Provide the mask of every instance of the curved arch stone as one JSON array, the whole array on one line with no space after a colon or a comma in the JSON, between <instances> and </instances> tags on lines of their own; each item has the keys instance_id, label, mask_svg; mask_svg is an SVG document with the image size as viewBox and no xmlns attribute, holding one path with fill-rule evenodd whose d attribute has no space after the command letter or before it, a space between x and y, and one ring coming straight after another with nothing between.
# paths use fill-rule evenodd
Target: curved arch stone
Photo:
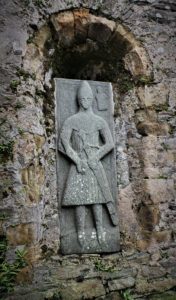
<instances>
[{"instance_id":1,"label":"curved arch stone","mask_svg":"<svg viewBox=\"0 0 176 300\"><path fill-rule=\"evenodd\" d=\"M90 13L88 9L76 9L72 11L61 12L57 14L53 14L50 18L51 23L53 27L55 38L59 46L71 53L73 46L78 45L80 48L77 55L82 48L84 53L89 53L89 40L96 44L109 46L110 54L105 53L105 55L115 55L123 60L125 69L130 72L134 79L140 76L147 76L149 79L152 75L152 66L147 51L143 46L129 30L126 26L103 17L94 15L95 14ZM37 33L33 39L33 43L28 45L26 50L26 54L23 61L25 67L30 70L31 66L31 60L36 61L32 66L34 72L39 69L37 73L37 77L40 77L39 73L43 72L41 66L45 56L45 44L47 40L52 39L51 29L49 25L45 24ZM106 69L106 61L104 64Z\"/></svg>"},{"instance_id":2,"label":"curved arch stone","mask_svg":"<svg viewBox=\"0 0 176 300\"><path fill-rule=\"evenodd\" d=\"M103 43L113 42L113 48L118 51L121 47L123 50L123 56L125 68L130 72L132 76L136 77L142 75L151 76L152 72L152 68L150 60L146 50L140 42L135 37L131 31L125 26L121 24L108 19L104 17L94 15L90 13L88 9L78 9L71 11L62 12L51 16L51 21L57 34L58 41L62 46L67 47L71 47L75 42L86 43L86 39L90 39L96 42Z\"/></svg>"}]
</instances>

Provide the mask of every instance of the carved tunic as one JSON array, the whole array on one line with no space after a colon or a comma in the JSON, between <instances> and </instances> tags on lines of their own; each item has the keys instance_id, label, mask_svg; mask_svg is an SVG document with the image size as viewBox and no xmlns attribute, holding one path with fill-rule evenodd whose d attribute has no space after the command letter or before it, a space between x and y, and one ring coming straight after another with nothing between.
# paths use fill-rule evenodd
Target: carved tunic
<instances>
[{"instance_id":1,"label":"carved tunic","mask_svg":"<svg viewBox=\"0 0 176 300\"><path fill-rule=\"evenodd\" d=\"M107 123L103 119L92 113L91 117L88 121L89 124L84 125L86 121L81 113L79 113L67 119L64 124L61 133L61 137L60 141L67 155L70 157L73 162L71 165L69 172L63 197L62 204L64 206L82 205L86 205L102 203L106 203L109 199L106 199L102 192L101 188L93 171L89 166L88 163L89 158L93 157L97 157L97 162L101 170L104 171L100 160L108 151L107 145L109 148L108 137L111 141L111 150L112 148L112 139ZM84 174L78 172L76 162L78 160L84 161L85 170ZM103 139L107 139L105 140L103 145L100 138L101 134ZM102 131L106 131L105 138L102 134ZM104 180L107 182L104 182L105 186L108 185L107 179Z\"/></svg>"}]
</instances>

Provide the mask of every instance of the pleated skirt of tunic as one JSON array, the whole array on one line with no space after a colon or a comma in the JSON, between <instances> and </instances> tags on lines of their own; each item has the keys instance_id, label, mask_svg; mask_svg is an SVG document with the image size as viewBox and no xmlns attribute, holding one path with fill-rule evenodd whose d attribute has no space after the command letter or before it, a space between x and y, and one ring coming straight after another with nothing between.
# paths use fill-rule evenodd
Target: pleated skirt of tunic
<instances>
[{"instance_id":1,"label":"pleated skirt of tunic","mask_svg":"<svg viewBox=\"0 0 176 300\"><path fill-rule=\"evenodd\" d=\"M85 174L78 173L76 166L73 164L70 169L66 184L62 202L62 206L86 205L107 203L106 202L106 200L103 195L97 180L92 170L88 167L85 173Z\"/></svg>"}]
</instances>

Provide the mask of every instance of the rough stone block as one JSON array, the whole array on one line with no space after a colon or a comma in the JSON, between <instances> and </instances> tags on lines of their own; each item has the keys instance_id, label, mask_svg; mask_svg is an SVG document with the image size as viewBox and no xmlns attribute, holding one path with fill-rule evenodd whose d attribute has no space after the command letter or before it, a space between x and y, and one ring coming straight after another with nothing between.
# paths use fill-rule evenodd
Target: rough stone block
<instances>
[{"instance_id":1,"label":"rough stone block","mask_svg":"<svg viewBox=\"0 0 176 300\"><path fill-rule=\"evenodd\" d=\"M28 201L33 203L37 203L40 201L40 197L42 193L42 189L44 181L44 167L40 165L33 165L21 170L21 174L22 182L24 185L26 190L27 200Z\"/></svg>"},{"instance_id":2,"label":"rough stone block","mask_svg":"<svg viewBox=\"0 0 176 300\"><path fill-rule=\"evenodd\" d=\"M79 283L74 282L65 284L65 289L64 287L61 291L62 299L65 300L69 299L72 300L91 299L105 295L105 290L103 285L99 279L95 279L97 280L87 280L83 282L77 282Z\"/></svg>"},{"instance_id":3,"label":"rough stone block","mask_svg":"<svg viewBox=\"0 0 176 300\"><path fill-rule=\"evenodd\" d=\"M108 294L107 293L104 299L108 300L122 300L121 296L119 292L115 291L116 292L112 292ZM98 298L100 299L96 299L99 300L103 299L104 298Z\"/></svg>"},{"instance_id":4,"label":"rough stone block","mask_svg":"<svg viewBox=\"0 0 176 300\"><path fill-rule=\"evenodd\" d=\"M163 277L166 273L166 269L162 268L164 267L158 266L152 266L154 267L146 266L142 266L141 271L141 275L144 277L146 277L150 279L151 278L156 278Z\"/></svg>"},{"instance_id":5,"label":"rough stone block","mask_svg":"<svg viewBox=\"0 0 176 300\"><path fill-rule=\"evenodd\" d=\"M170 85L169 101L169 106L172 108L170 109L175 109L176 107L176 80L173 78Z\"/></svg>"},{"instance_id":6,"label":"rough stone block","mask_svg":"<svg viewBox=\"0 0 176 300\"><path fill-rule=\"evenodd\" d=\"M90 23L88 31L88 37L93 40L95 40L99 42L107 42L115 28L116 25L114 21L111 21L101 17L97 17L93 15L90 15Z\"/></svg>"},{"instance_id":7,"label":"rough stone block","mask_svg":"<svg viewBox=\"0 0 176 300\"><path fill-rule=\"evenodd\" d=\"M145 230L152 232L155 227L158 223L160 218L160 213L158 207L158 205L147 205L143 203L139 205L138 210L138 220L139 220L142 227Z\"/></svg>"},{"instance_id":8,"label":"rough stone block","mask_svg":"<svg viewBox=\"0 0 176 300\"><path fill-rule=\"evenodd\" d=\"M80 10L76 10L73 12L74 16L75 32L75 38L77 42L82 42L86 40L88 34L89 20L89 10L87 9L78 9Z\"/></svg>"},{"instance_id":9,"label":"rough stone block","mask_svg":"<svg viewBox=\"0 0 176 300\"><path fill-rule=\"evenodd\" d=\"M144 73L144 76L149 76L149 79L152 73L152 69L151 69L149 61L145 51L143 47L139 46L139 45L134 39L134 37L129 34L125 36L130 46L132 46L132 50L128 52L125 56L124 60L126 69L128 69L130 72L134 77L142 76Z\"/></svg>"},{"instance_id":10,"label":"rough stone block","mask_svg":"<svg viewBox=\"0 0 176 300\"><path fill-rule=\"evenodd\" d=\"M169 134L170 128L169 124L162 122L156 122L144 121L146 122L142 122L137 125L138 132L143 136L152 135L160 136L164 136Z\"/></svg>"},{"instance_id":11,"label":"rough stone block","mask_svg":"<svg viewBox=\"0 0 176 300\"><path fill-rule=\"evenodd\" d=\"M172 237L172 231L170 230L162 230L164 231L155 232L154 231L153 236L157 242L158 243L162 243L166 245L169 245L170 241L171 243Z\"/></svg>"},{"instance_id":12,"label":"rough stone block","mask_svg":"<svg viewBox=\"0 0 176 300\"><path fill-rule=\"evenodd\" d=\"M172 291L167 291L169 292L161 293L160 293L153 295L150 296L150 300L175 300L176 298L176 292Z\"/></svg>"},{"instance_id":13,"label":"rough stone block","mask_svg":"<svg viewBox=\"0 0 176 300\"><path fill-rule=\"evenodd\" d=\"M7 229L7 239L10 245L14 246L21 245L29 245L33 243L37 243L40 237L38 230L38 225L37 223L33 224L29 223L30 224L21 224L14 226L9 226Z\"/></svg>"},{"instance_id":14,"label":"rough stone block","mask_svg":"<svg viewBox=\"0 0 176 300\"><path fill-rule=\"evenodd\" d=\"M175 190L174 189L174 183L172 179L146 179L145 181L146 187L146 191L149 195L151 200L154 204L166 202L169 202L174 199Z\"/></svg>"},{"instance_id":15,"label":"rough stone block","mask_svg":"<svg viewBox=\"0 0 176 300\"><path fill-rule=\"evenodd\" d=\"M132 277L136 277L137 273L137 269L134 267L132 268L125 268L121 270L115 270L112 272L102 272L102 274L101 275L103 279L110 280L120 279L125 278Z\"/></svg>"},{"instance_id":16,"label":"rough stone block","mask_svg":"<svg viewBox=\"0 0 176 300\"><path fill-rule=\"evenodd\" d=\"M40 79L44 78L42 77L44 69L43 64L43 57L40 53L39 49L38 48L35 44L32 43L28 45L24 58L23 63L23 68L27 71L36 75L36 78L40 80ZM35 86L31 87L30 94L33 87Z\"/></svg>"},{"instance_id":17,"label":"rough stone block","mask_svg":"<svg viewBox=\"0 0 176 300\"><path fill-rule=\"evenodd\" d=\"M33 158L36 157L41 154L43 146L45 142L45 138L44 136L29 134L31 133L23 133L21 137L16 141L15 146L14 145L15 151L14 156L15 160L19 162L21 166L22 167L27 165L30 164Z\"/></svg>"},{"instance_id":18,"label":"rough stone block","mask_svg":"<svg viewBox=\"0 0 176 300\"><path fill-rule=\"evenodd\" d=\"M123 278L110 281L108 283L109 290L112 291L124 289L129 288L133 286L134 286L135 282L135 279L132 277L126 277L128 278Z\"/></svg>"},{"instance_id":19,"label":"rough stone block","mask_svg":"<svg viewBox=\"0 0 176 300\"><path fill-rule=\"evenodd\" d=\"M168 89L168 85L165 84L167 83L158 83L160 84L149 86L145 85L145 87L139 87L137 90L138 96L140 99L141 103L145 105L145 107L153 107L162 109L167 108L168 102L167 104L168 98L167 100L169 91Z\"/></svg>"},{"instance_id":20,"label":"rough stone block","mask_svg":"<svg viewBox=\"0 0 176 300\"><path fill-rule=\"evenodd\" d=\"M132 206L133 202L134 198L135 200L135 195L132 189L131 184L129 185L123 189L120 190L119 197L119 207L120 225L120 229L129 239L130 237L131 242L133 242L136 240L137 232L138 234L140 230L135 213Z\"/></svg>"},{"instance_id":21,"label":"rough stone block","mask_svg":"<svg viewBox=\"0 0 176 300\"><path fill-rule=\"evenodd\" d=\"M63 266L56 266L55 268L48 266L49 269L50 267L50 274L54 281L66 280L73 279L77 279L81 281L82 278L82 282L85 279L96 278L98 275L97 271L93 270L93 267L87 264L83 264L81 265L79 267L79 265L75 267L75 265Z\"/></svg>"},{"instance_id":22,"label":"rough stone block","mask_svg":"<svg viewBox=\"0 0 176 300\"><path fill-rule=\"evenodd\" d=\"M42 51L44 51L44 47L46 42L51 36L51 32L49 27L45 25L46 26L44 26L39 30L41 31L38 31L34 39L34 42L36 46L37 46L39 50L41 55L42 55Z\"/></svg>"},{"instance_id":23,"label":"rough stone block","mask_svg":"<svg viewBox=\"0 0 176 300\"><path fill-rule=\"evenodd\" d=\"M167 277L169 278L166 278L159 280L152 282L154 281L149 281L141 279L139 279L136 283L136 291L139 293L146 294L154 292L162 292L167 290L170 289L175 286L176 282L176 279Z\"/></svg>"},{"instance_id":24,"label":"rough stone block","mask_svg":"<svg viewBox=\"0 0 176 300\"><path fill-rule=\"evenodd\" d=\"M74 16L72 12L71 11L67 11L67 12L60 13L57 15L52 15L51 20L56 31L58 35L59 42L64 46L69 46L73 43L74 39Z\"/></svg>"}]
</instances>

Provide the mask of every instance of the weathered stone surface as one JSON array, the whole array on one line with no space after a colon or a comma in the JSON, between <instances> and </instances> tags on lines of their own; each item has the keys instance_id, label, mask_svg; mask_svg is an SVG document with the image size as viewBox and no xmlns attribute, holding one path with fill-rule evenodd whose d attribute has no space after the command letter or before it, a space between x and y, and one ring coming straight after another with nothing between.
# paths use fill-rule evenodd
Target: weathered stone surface
<instances>
[{"instance_id":1,"label":"weathered stone surface","mask_svg":"<svg viewBox=\"0 0 176 300\"><path fill-rule=\"evenodd\" d=\"M155 295L152 296L151 294L150 299L153 300L175 300L176 294L176 292L172 291L174 292L170 291L172 292L166 292L162 294L161 293L156 295Z\"/></svg>"},{"instance_id":2,"label":"weathered stone surface","mask_svg":"<svg viewBox=\"0 0 176 300\"><path fill-rule=\"evenodd\" d=\"M70 11L68 12L64 12L57 15L53 15L51 18L51 20L55 28L56 32L58 36L59 41L64 47L69 46L73 43L74 37L74 16L72 12Z\"/></svg>"},{"instance_id":3,"label":"weathered stone surface","mask_svg":"<svg viewBox=\"0 0 176 300\"><path fill-rule=\"evenodd\" d=\"M43 129L42 123L43 117L41 109L38 108L32 105L26 105L26 107L19 110L18 111L18 121L21 125L20 127L23 132L29 132L38 135L43 136L44 134L44 127ZM23 121L25 118L25 124Z\"/></svg>"},{"instance_id":4,"label":"weathered stone surface","mask_svg":"<svg viewBox=\"0 0 176 300\"><path fill-rule=\"evenodd\" d=\"M90 18L89 23L90 23L88 31L88 37L99 42L104 43L102 42L107 42L109 39L116 26L115 22L105 19L107 18L97 17L93 15L90 15Z\"/></svg>"},{"instance_id":5,"label":"weathered stone surface","mask_svg":"<svg viewBox=\"0 0 176 300\"><path fill-rule=\"evenodd\" d=\"M133 186L129 185L128 186L121 190L119 194L119 207L120 225L120 229L126 236L126 244L127 242L127 241L132 243L136 238L137 234L139 234L139 227L138 223L136 219L135 213L132 206L133 204L133 200L135 196L133 192L132 187Z\"/></svg>"},{"instance_id":6,"label":"weathered stone surface","mask_svg":"<svg viewBox=\"0 0 176 300\"><path fill-rule=\"evenodd\" d=\"M44 293L36 291L35 292L26 294L27 295L19 295L17 292L15 296L9 296L5 299L10 300L23 300L21 299L28 300L44 300L45 295L44 294Z\"/></svg>"},{"instance_id":7,"label":"weathered stone surface","mask_svg":"<svg viewBox=\"0 0 176 300\"><path fill-rule=\"evenodd\" d=\"M38 242L41 238L41 231L38 236L38 238L35 242L34 240L33 243L27 247L27 249L26 260L28 264L33 266L34 265L38 262L42 255L42 251L39 243ZM29 275L29 279L27 275L26 278L27 281L33 279L34 276L33 271L34 270L31 270ZM39 228L38 229L39 231Z\"/></svg>"},{"instance_id":8,"label":"weathered stone surface","mask_svg":"<svg viewBox=\"0 0 176 300\"><path fill-rule=\"evenodd\" d=\"M13 156L2 163L0 171L1 231L3 237L9 229L9 236L13 243L26 241L26 247L29 254L29 262L35 263L41 254L47 258L57 253L59 246L59 229L58 208L56 194L54 112L53 92L51 88L52 76L64 77L64 70L55 67L60 63L55 54L59 50L63 60L68 53L71 57L69 63L63 66L68 69L67 78L70 74L73 47L79 47L75 59L79 58L71 77L98 80L104 70L103 81L114 81L114 89L116 96L116 144L118 163L118 185L121 198L125 198L125 205L121 207L126 224L120 217L122 254L110 255L115 267L129 268L136 267L141 275L141 266L160 268L162 256L166 258L164 268L172 279L164 277L164 281L149 277L157 275L153 269L137 289L132 286L132 295L139 298L152 299L151 293L158 293L155 299L175 299L174 292L161 294L161 290L174 287L175 269L174 261L166 259L174 254L176 232L175 221L175 200L171 196L168 186L163 183L166 189L159 184L149 183L150 188L143 182L147 179L164 180L175 180L175 127L176 92L175 75L175 3L171 0L166 4L166 0L148 1L136 0L129 3L125 0L99 1L86 0L62 1L58 0L48 1L3 1L1 8L1 50L0 54L1 66L0 79L1 83L0 138L2 151L3 141L14 140ZM21 169L25 169L37 159L45 169L45 180L42 187L41 199L37 204L27 201L21 178ZM7 298L14 299L43 299L59 297L59 278L54 289L54 282L49 285L40 284L22 287ZM36 245L29 245L23 236L18 224L35 224L36 220L39 235ZM87 258L60 258L59 262L63 265L74 264L81 267L85 260L91 267L87 275L93 276L94 263ZM104 30L102 39L98 34L93 23L94 41L87 40L88 28L91 24L89 11ZM108 24L102 24L98 16L107 16L112 20L120 20L120 25L116 22L118 28L111 30ZM118 59L132 75L133 87L130 80L120 71L115 78L113 70L119 70ZM97 298L104 299L116 299L116 292L109 293L106 278L103 284L107 293ZM62 23L55 23L59 28L50 24L50 18L54 12L56 19L60 11L63 19ZM105 48L108 47L111 59L116 55L116 59L109 69ZM77 67L81 67L81 57L85 53L86 72L78 72ZM7 258L14 258L16 246L9 245ZM141 233L136 236L131 229L136 222ZM95 65L92 49L98 49L95 56L101 63ZM142 218L146 218L148 211L152 222L142 222ZM131 184L133 192L121 190ZM116 79L124 77L119 87L116 86ZM129 234L135 237L127 248ZM162 189L158 193L162 201L153 189ZM125 94L121 95L120 86L125 90ZM21 233L17 232L12 230L14 225ZM35 135L44 140L36 141ZM124 207L130 211L130 219ZM83 280L77 276L73 281ZM65 279L65 290L69 284ZM111 277L106 271L103 275ZM156 198L158 203L151 204ZM74 31L73 24L72 11L74 16ZM101 60L99 49L103 54ZM134 254L127 256L124 252ZM141 279L149 271L145 271ZM165 201L164 196L170 200ZM46 276L50 278L49 271ZM64 14L69 17L64 19ZM150 200L150 192L153 200Z\"/></svg>"},{"instance_id":9,"label":"weathered stone surface","mask_svg":"<svg viewBox=\"0 0 176 300\"><path fill-rule=\"evenodd\" d=\"M32 272L32 268L28 266L23 268L22 268L18 274L17 275L16 282L20 284L23 282L26 284L27 283L31 283L32 281L32 276L33 278Z\"/></svg>"},{"instance_id":10,"label":"weathered stone surface","mask_svg":"<svg viewBox=\"0 0 176 300\"><path fill-rule=\"evenodd\" d=\"M32 43L30 44L29 44L23 61L23 65L25 70L34 74L36 74L36 78L39 79L41 79L44 71L42 59L43 58L40 53L39 48L38 50L37 46ZM33 62L31 66L31 61Z\"/></svg>"},{"instance_id":11,"label":"weathered stone surface","mask_svg":"<svg viewBox=\"0 0 176 300\"><path fill-rule=\"evenodd\" d=\"M168 258L165 258L160 262L163 268L167 269L169 273L172 273L175 269L176 271L176 264L175 257L172 257L172 256Z\"/></svg>"},{"instance_id":12,"label":"weathered stone surface","mask_svg":"<svg viewBox=\"0 0 176 300\"><path fill-rule=\"evenodd\" d=\"M90 10L82 8L84 9L75 10L73 11L74 17L75 35L76 42L77 41L82 42L86 40L88 34L89 20L89 11Z\"/></svg>"},{"instance_id":13,"label":"weathered stone surface","mask_svg":"<svg viewBox=\"0 0 176 300\"><path fill-rule=\"evenodd\" d=\"M45 25L44 25L36 35L34 39L34 43L37 47L39 50L41 57L43 54L43 53L46 41L50 38L51 38L51 32L49 27Z\"/></svg>"},{"instance_id":14,"label":"weathered stone surface","mask_svg":"<svg viewBox=\"0 0 176 300\"><path fill-rule=\"evenodd\" d=\"M102 284L101 285L100 281L96 282L90 280L82 283L77 283L71 282L68 284L63 283L58 287L54 289L51 286L48 290L45 285L41 287L42 291L43 292L39 292L35 287L33 291L32 292L28 289L27 293L28 294L24 295L24 290L18 291L17 292L17 297L15 296L10 296L5 299L10 299L15 300L20 299L26 299L24 300L33 299L39 300L60 299L61 296L63 300L68 300L68 299L72 300L83 299L94 299L94 294L97 299L101 296L106 294Z\"/></svg>"},{"instance_id":15,"label":"weathered stone surface","mask_svg":"<svg viewBox=\"0 0 176 300\"><path fill-rule=\"evenodd\" d=\"M101 274L102 277L105 281L105 279L108 280L124 278L133 277L133 278L136 277L137 273L137 270L134 268L128 269L130 268L125 268L121 270L117 270L113 269L115 270L112 269L112 272L105 272Z\"/></svg>"},{"instance_id":16,"label":"weathered stone surface","mask_svg":"<svg viewBox=\"0 0 176 300\"><path fill-rule=\"evenodd\" d=\"M114 252L119 250L118 231L118 221L116 213L116 205L115 168L114 144L113 139L114 132L112 116L112 100L111 87L108 83L80 81L76 80L56 79L56 94L58 121L58 134L59 138L58 147L59 152L58 161L58 166L63 169L61 174L58 167L58 171L59 202L62 208L61 224L62 228L61 250L63 254L84 253ZM93 221L90 209L92 209ZM99 142L101 137L102 143ZM87 219L86 214L89 216Z\"/></svg>"},{"instance_id":17,"label":"weathered stone surface","mask_svg":"<svg viewBox=\"0 0 176 300\"><path fill-rule=\"evenodd\" d=\"M15 154L14 156L17 161L18 159L18 161L22 167L25 166L27 165L25 164L30 164L33 159L39 155L41 155L45 140L45 137L38 135L34 135L27 133L23 132L22 128L22 134L21 138L18 139L15 145Z\"/></svg>"},{"instance_id":18,"label":"weathered stone surface","mask_svg":"<svg viewBox=\"0 0 176 300\"><path fill-rule=\"evenodd\" d=\"M42 193L42 189L44 181L44 169L42 166L38 165L33 165L21 170L21 176L22 182L26 190L27 200L28 201L32 203L38 203L40 199Z\"/></svg>"},{"instance_id":19,"label":"weathered stone surface","mask_svg":"<svg viewBox=\"0 0 176 300\"><path fill-rule=\"evenodd\" d=\"M163 136L168 135L168 134L170 130L170 126L166 123L161 123L146 121L147 122L142 122L137 126L138 130L139 133L144 136L151 135Z\"/></svg>"},{"instance_id":20,"label":"weathered stone surface","mask_svg":"<svg viewBox=\"0 0 176 300\"><path fill-rule=\"evenodd\" d=\"M171 109L175 109L176 107L176 99L175 94L176 96L175 89L176 89L175 84L175 79L173 78L170 84L170 88L169 99L169 105Z\"/></svg>"},{"instance_id":21,"label":"weathered stone surface","mask_svg":"<svg viewBox=\"0 0 176 300\"><path fill-rule=\"evenodd\" d=\"M142 146L141 150L144 156L144 175L148 178L158 178L162 179L166 178L166 179L170 177L169 172L171 175L174 171L174 152L171 144L169 147L169 144L165 144L165 138L161 138L159 139L155 136L151 136L145 137L142 140ZM169 169L166 169L166 165L167 167Z\"/></svg>"},{"instance_id":22,"label":"weathered stone surface","mask_svg":"<svg viewBox=\"0 0 176 300\"><path fill-rule=\"evenodd\" d=\"M157 278L162 277L166 274L166 270L163 268L159 266L152 267L148 266L143 266L141 269L141 274L143 277L152 278Z\"/></svg>"},{"instance_id":23,"label":"weathered stone surface","mask_svg":"<svg viewBox=\"0 0 176 300\"><path fill-rule=\"evenodd\" d=\"M85 279L96 278L98 275L97 271L95 270L94 266L92 266L84 264L75 266L73 263L73 265L65 266L58 266L56 265L54 269L52 264L48 264L47 268L50 270L51 281L53 280L55 283L60 281L61 280L67 280L74 279L82 281ZM42 281L44 282L48 281L47 280L48 273L46 273L46 267L42 268L39 267L36 272L35 276L34 281L37 281L42 275Z\"/></svg>"},{"instance_id":24,"label":"weathered stone surface","mask_svg":"<svg viewBox=\"0 0 176 300\"><path fill-rule=\"evenodd\" d=\"M152 70L150 65L150 61L143 47L142 46L133 44L134 48L128 53L126 55L124 59L126 68L130 71L133 76L141 76L145 74L145 76L147 76L150 78Z\"/></svg>"},{"instance_id":25,"label":"weathered stone surface","mask_svg":"<svg viewBox=\"0 0 176 300\"><path fill-rule=\"evenodd\" d=\"M13 226L8 227L7 230L7 237L9 244L14 246L19 245L29 245L38 241L40 236L39 231L38 233L37 223L32 224L28 223L30 224L21 224L11 227Z\"/></svg>"},{"instance_id":26,"label":"weathered stone surface","mask_svg":"<svg viewBox=\"0 0 176 300\"><path fill-rule=\"evenodd\" d=\"M166 245L170 245L168 244L170 243L172 239L171 234L172 236L172 231L170 230L163 230L165 231L155 232L154 231L153 235L155 239L157 242L158 243L162 243Z\"/></svg>"},{"instance_id":27,"label":"weathered stone surface","mask_svg":"<svg viewBox=\"0 0 176 300\"><path fill-rule=\"evenodd\" d=\"M96 299L98 300L104 300L102 299L111 300L121 300L122 299L121 296L118 291L114 291L116 292L112 292L107 295L106 294L104 298L103 296L98 298Z\"/></svg>"},{"instance_id":28,"label":"weathered stone surface","mask_svg":"<svg viewBox=\"0 0 176 300\"><path fill-rule=\"evenodd\" d=\"M129 288L133 286L134 286L135 282L135 279L132 277L128 277L124 279L114 280L108 282L108 286L110 291L119 290Z\"/></svg>"},{"instance_id":29,"label":"weathered stone surface","mask_svg":"<svg viewBox=\"0 0 176 300\"><path fill-rule=\"evenodd\" d=\"M136 289L138 293L146 294L154 292L162 292L167 290L175 286L176 280L176 279L168 278L164 278L166 279L156 281L154 282L149 282L145 280L141 280L139 279L136 283Z\"/></svg>"},{"instance_id":30,"label":"weathered stone surface","mask_svg":"<svg viewBox=\"0 0 176 300\"><path fill-rule=\"evenodd\" d=\"M168 248L168 252L169 256L174 257L176 257L176 248L172 248L172 246L169 250Z\"/></svg>"},{"instance_id":31,"label":"weathered stone surface","mask_svg":"<svg viewBox=\"0 0 176 300\"><path fill-rule=\"evenodd\" d=\"M141 227L145 230L152 231L159 222L160 218L160 214L159 210L158 205L148 205L143 203L143 204L139 206L138 215L138 220L140 221Z\"/></svg>"},{"instance_id":32,"label":"weathered stone surface","mask_svg":"<svg viewBox=\"0 0 176 300\"><path fill-rule=\"evenodd\" d=\"M174 200L174 184L173 180L169 179L147 179L145 180L146 186L146 191L150 196L151 201L155 204L155 203L159 203L171 201L173 198Z\"/></svg>"},{"instance_id":33,"label":"weathered stone surface","mask_svg":"<svg viewBox=\"0 0 176 300\"><path fill-rule=\"evenodd\" d=\"M167 85L163 83L159 83L159 84L150 86L146 86L138 88L137 92L141 102L146 107L154 107L158 109L164 110L165 108L167 111L168 107L168 93L169 95L168 85Z\"/></svg>"},{"instance_id":34,"label":"weathered stone surface","mask_svg":"<svg viewBox=\"0 0 176 300\"><path fill-rule=\"evenodd\" d=\"M94 297L98 297L102 295L105 295L105 290L101 282L102 281L96 280L97 281L92 280L88 280L81 283L76 283L66 284L64 288L61 291L62 299L66 299L64 300L71 299L75 300L80 299L93 299Z\"/></svg>"}]
</instances>

